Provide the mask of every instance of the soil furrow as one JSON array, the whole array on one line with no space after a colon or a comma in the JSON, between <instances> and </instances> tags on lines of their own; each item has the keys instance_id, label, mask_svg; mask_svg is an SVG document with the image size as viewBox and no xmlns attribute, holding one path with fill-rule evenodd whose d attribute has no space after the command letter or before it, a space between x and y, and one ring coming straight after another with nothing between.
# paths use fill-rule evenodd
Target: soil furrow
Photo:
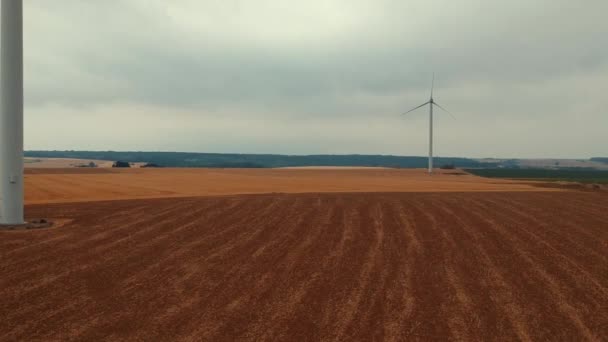
<instances>
[{"instance_id":1,"label":"soil furrow","mask_svg":"<svg viewBox=\"0 0 608 342\"><path fill-rule=\"evenodd\" d=\"M0 231L0 341L97 340L269 341L273 340L322 341L370 340L402 341L407 340L607 340L608 336L608 215L608 193L556 192L412 193L322 193L241 195L71 203L26 206L27 217L50 217L69 220L63 227L37 231Z\"/></svg>"}]
</instances>

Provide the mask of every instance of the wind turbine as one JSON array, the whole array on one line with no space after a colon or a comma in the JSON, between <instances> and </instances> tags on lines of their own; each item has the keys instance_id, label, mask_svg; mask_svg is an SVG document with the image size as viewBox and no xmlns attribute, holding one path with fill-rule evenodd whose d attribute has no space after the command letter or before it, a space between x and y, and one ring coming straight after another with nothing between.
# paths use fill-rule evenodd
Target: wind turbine
<instances>
[{"instance_id":1,"label":"wind turbine","mask_svg":"<svg viewBox=\"0 0 608 342\"><path fill-rule=\"evenodd\" d=\"M430 100L404 113L404 115L409 113L428 104L429 106L429 146L428 169L428 173L431 174L433 173L433 106L436 106L443 110L449 114L452 115L450 112L445 109L435 102L433 98L434 80L434 74L433 72Z\"/></svg>"},{"instance_id":2,"label":"wind turbine","mask_svg":"<svg viewBox=\"0 0 608 342\"><path fill-rule=\"evenodd\" d=\"M23 7L23 0L1 0L0 29L0 113L0 225L15 225L24 223L23 206L23 19L22 15Z\"/></svg>"}]
</instances>

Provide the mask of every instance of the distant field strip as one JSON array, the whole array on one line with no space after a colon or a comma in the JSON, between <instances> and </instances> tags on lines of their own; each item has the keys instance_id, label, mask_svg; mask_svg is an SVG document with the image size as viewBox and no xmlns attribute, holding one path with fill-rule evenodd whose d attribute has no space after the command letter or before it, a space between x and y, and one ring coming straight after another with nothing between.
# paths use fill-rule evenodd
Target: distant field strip
<instances>
[{"instance_id":1,"label":"distant field strip","mask_svg":"<svg viewBox=\"0 0 608 342\"><path fill-rule=\"evenodd\" d=\"M119 201L27 206L27 216L71 219L61 228L36 231L2 231L0 240L0 340L200 340L295 340L496 340L608 340L608 197L605 193L547 192L497 193L468 193L286 194Z\"/></svg>"},{"instance_id":2,"label":"distant field strip","mask_svg":"<svg viewBox=\"0 0 608 342\"><path fill-rule=\"evenodd\" d=\"M482 178L454 170L439 170L431 176L421 169L229 169L130 169L72 168L70 169L28 169L25 176L25 198L27 204L46 203L59 203L106 200L202 196L271 193L353 192L451 192L470 191L474 192L501 191L559 191L560 189L538 187L538 183L532 182Z\"/></svg>"},{"instance_id":3,"label":"distant field strip","mask_svg":"<svg viewBox=\"0 0 608 342\"><path fill-rule=\"evenodd\" d=\"M603 183L608 184L608 171L604 170L582 169L581 170L573 169L511 169L505 168L503 169L468 169L467 172L483 177L495 178L518 179L552 181L566 181L586 183Z\"/></svg>"}]
</instances>

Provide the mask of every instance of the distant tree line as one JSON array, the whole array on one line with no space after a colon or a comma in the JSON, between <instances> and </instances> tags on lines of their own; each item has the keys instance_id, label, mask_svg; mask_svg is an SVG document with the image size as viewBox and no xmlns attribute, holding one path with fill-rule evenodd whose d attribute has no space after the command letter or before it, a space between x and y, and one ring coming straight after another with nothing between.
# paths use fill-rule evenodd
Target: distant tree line
<instances>
[{"instance_id":1,"label":"distant tree line","mask_svg":"<svg viewBox=\"0 0 608 342\"><path fill-rule=\"evenodd\" d=\"M589 160L593 161L605 163L608 163L608 158L604 158L596 157L597 158L592 158Z\"/></svg>"},{"instance_id":2,"label":"distant tree line","mask_svg":"<svg viewBox=\"0 0 608 342\"><path fill-rule=\"evenodd\" d=\"M201 167L224 168L261 168L284 167L313 166L348 166L414 168L423 168L427 166L428 159L426 157L381 155L288 155L266 154L234 154L212 153L164 152L126 152L104 151L25 151L25 157L92 159L100 160L117 161L128 163L149 163L157 166L170 167ZM450 165L461 168L472 168L493 166L472 159L452 157L436 157L435 161L436 165Z\"/></svg>"},{"instance_id":3,"label":"distant tree line","mask_svg":"<svg viewBox=\"0 0 608 342\"><path fill-rule=\"evenodd\" d=\"M131 166L129 162L121 161L120 160L115 162L114 162L112 166L114 168L130 168Z\"/></svg>"}]
</instances>

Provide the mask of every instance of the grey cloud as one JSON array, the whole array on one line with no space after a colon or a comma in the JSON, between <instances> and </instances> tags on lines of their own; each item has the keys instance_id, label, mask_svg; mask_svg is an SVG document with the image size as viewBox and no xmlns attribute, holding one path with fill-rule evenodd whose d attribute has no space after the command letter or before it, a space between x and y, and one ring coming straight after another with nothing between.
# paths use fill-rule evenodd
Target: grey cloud
<instances>
[{"instance_id":1,"label":"grey cloud","mask_svg":"<svg viewBox=\"0 0 608 342\"><path fill-rule=\"evenodd\" d=\"M460 114L459 120L470 120L466 131L493 129L493 122L502 122L510 134L542 121L563 135L571 126L566 119L569 115L587 116L606 127L608 119L597 114L597 109L608 107L606 97L596 90L608 81L608 45L600 43L608 32L608 24L600 17L608 8L604 1L452 1L314 1L288 6L282 1L251 2L130 0L94 1L26 1L26 103L38 117L50 106L79 109L82 115L101 115L95 108L138 105L162 108L172 119L187 121L193 115L204 117L223 116L229 119L280 120L283 130L304 120L328 126L352 122L356 126L369 120L393 120L398 113L423 101L428 95L430 72L437 71L437 100ZM510 149L526 155L525 143L509 146L506 136L496 147L485 151L466 143L453 145L452 155L491 154ZM327 144L350 146L342 151L349 154L366 148L343 136L348 143L340 144L326 137ZM582 155L603 153L602 149L589 150L582 140L574 151ZM268 135L278 141L284 137L283 132L268 130ZM384 146L396 146L397 136L380 136L376 139L393 139ZM306 142L298 141L293 151L306 151ZM561 153L544 146L537 154ZM320 147L311 143L310 153L318 152ZM225 146L237 146L234 141L226 141ZM447 135L458 137L456 130Z\"/></svg>"}]
</instances>

